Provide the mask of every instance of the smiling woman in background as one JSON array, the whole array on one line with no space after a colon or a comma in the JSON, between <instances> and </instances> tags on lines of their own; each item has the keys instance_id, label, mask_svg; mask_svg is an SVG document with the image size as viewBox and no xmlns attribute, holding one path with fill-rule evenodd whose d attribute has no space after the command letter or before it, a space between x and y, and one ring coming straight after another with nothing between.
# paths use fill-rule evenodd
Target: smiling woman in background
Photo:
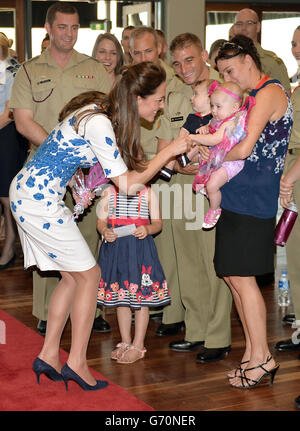
<instances>
[{"instance_id":1,"label":"smiling woman in background","mask_svg":"<svg viewBox=\"0 0 300 431\"><path fill-rule=\"evenodd\" d=\"M111 79L112 84L114 83L115 79L124 63L124 60L122 48L118 40L114 35L109 33L101 34L97 37L92 53L92 56L98 60L103 64Z\"/></svg>"}]
</instances>

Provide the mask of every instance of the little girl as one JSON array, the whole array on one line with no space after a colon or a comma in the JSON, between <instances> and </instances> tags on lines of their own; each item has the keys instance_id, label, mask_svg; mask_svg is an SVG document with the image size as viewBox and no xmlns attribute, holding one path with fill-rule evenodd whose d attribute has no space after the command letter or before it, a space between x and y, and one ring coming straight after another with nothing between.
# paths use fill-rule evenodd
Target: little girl
<instances>
[{"instance_id":1,"label":"little girl","mask_svg":"<svg viewBox=\"0 0 300 431\"><path fill-rule=\"evenodd\" d=\"M199 169L193 184L193 188L196 192L200 191L208 196L210 203L210 208L205 216L202 227L206 229L214 227L218 220L221 214L221 193L220 188L243 169L244 164L244 160L239 160L224 162L223 160L228 152L247 135L247 127L248 117L250 110L255 103L255 99L248 97L242 107L243 95L243 91L238 85L232 82L225 82L221 84L217 81L213 81L209 88L211 104L211 110L213 118L208 126L204 126L198 130L198 134L189 136L195 143L211 147L208 161L199 160Z\"/></svg>"},{"instance_id":2,"label":"little girl","mask_svg":"<svg viewBox=\"0 0 300 431\"><path fill-rule=\"evenodd\" d=\"M98 304L107 307L117 307L117 317L121 337L121 341L111 353L111 358L122 364L132 363L144 357L146 350L144 346L144 341L149 320L149 307L161 307L170 304L169 291L163 270L160 263L152 235L159 232L162 228L162 222L157 197L150 187L146 187L136 195L122 195L114 185L105 190L100 200L100 208L98 213L97 228L104 240L101 245L98 262L102 272L98 294ZM131 332L132 309L135 313L135 333L132 341ZM126 236L117 233L119 227L121 231L127 228L128 232Z\"/></svg>"},{"instance_id":3,"label":"little girl","mask_svg":"<svg viewBox=\"0 0 300 431\"><path fill-rule=\"evenodd\" d=\"M197 81L194 86L191 101L193 112L189 114L184 124L180 130L179 136L184 137L190 134L194 134L202 126L207 125L212 118L211 111L209 92L209 86L214 80L204 80L202 81ZM167 165L162 168L160 176L165 180L169 180L174 172L173 169L175 164L175 160L171 160ZM186 164L190 162L197 153L198 155L198 150L195 146L185 155L186 159Z\"/></svg>"}]
</instances>

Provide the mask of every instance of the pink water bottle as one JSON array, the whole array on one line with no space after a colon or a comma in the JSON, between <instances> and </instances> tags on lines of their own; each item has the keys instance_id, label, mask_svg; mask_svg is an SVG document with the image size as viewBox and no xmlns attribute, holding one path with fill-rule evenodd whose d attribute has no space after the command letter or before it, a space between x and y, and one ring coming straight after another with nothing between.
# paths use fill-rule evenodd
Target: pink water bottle
<instances>
[{"instance_id":1,"label":"pink water bottle","mask_svg":"<svg viewBox=\"0 0 300 431\"><path fill-rule=\"evenodd\" d=\"M278 246L285 246L291 231L298 215L298 213L296 205L293 201L291 204L289 208L285 208L279 221L275 229L275 244Z\"/></svg>"}]
</instances>

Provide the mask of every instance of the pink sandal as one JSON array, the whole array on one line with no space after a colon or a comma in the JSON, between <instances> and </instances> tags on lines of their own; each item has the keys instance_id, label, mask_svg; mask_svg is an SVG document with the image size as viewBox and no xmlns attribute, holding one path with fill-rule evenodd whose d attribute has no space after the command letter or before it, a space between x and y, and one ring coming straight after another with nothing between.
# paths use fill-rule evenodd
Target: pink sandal
<instances>
[{"instance_id":1,"label":"pink sandal","mask_svg":"<svg viewBox=\"0 0 300 431\"><path fill-rule=\"evenodd\" d=\"M202 228L206 229L213 228L216 224L220 216L222 211L220 207L219 209L213 210L214 209L209 209L205 216L204 221L203 225L202 223Z\"/></svg>"},{"instance_id":2,"label":"pink sandal","mask_svg":"<svg viewBox=\"0 0 300 431\"><path fill-rule=\"evenodd\" d=\"M141 349L133 345L130 345L122 354L120 358L120 359L117 360L118 363L125 364L130 364L136 362L136 361L141 359L144 358L145 354L147 350L145 348ZM128 352L132 351L132 350L136 351L137 354L135 358L131 360L127 359L129 358L126 359L126 356Z\"/></svg>"},{"instance_id":3,"label":"pink sandal","mask_svg":"<svg viewBox=\"0 0 300 431\"><path fill-rule=\"evenodd\" d=\"M123 342L121 342L116 345L116 349L114 349L111 353L111 359L116 360L120 359L123 354L130 346L131 345Z\"/></svg>"}]
</instances>

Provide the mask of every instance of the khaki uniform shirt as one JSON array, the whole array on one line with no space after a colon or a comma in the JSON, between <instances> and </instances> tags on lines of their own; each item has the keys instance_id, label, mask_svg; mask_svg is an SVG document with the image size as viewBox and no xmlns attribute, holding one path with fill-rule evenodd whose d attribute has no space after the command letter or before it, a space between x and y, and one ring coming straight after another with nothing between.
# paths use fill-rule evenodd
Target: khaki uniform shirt
<instances>
[{"instance_id":1,"label":"khaki uniform shirt","mask_svg":"<svg viewBox=\"0 0 300 431\"><path fill-rule=\"evenodd\" d=\"M294 120L290 138L289 149L300 149L300 86L296 87L292 94L291 98L293 109Z\"/></svg>"},{"instance_id":2,"label":"khaki uniform shirt","mask_svg":"<svg viewBox=\"0 0 300 431\"><path fill-rule=\"evenodd\" d=\"M271 51L265 50L258 44L256 46L262 65L263 72L271 77L271 78L278 79L286 90L287 91L291 91L290 83L287 70L285 65L282 59L278 57L275 53Z\"/></svg>"},{"instance_id":3,"label":"khaki uniform shirt","mask_svg":"<svg viewBox=\"0 0 300 431\"><path fill-rule=\"evenodd\" d=\"M180 81L181 85L170 87L169 92L166 96L166 104L158 133L159 138L170 141L177 137L181 128L184 124L188 114L192 112L191 97L193 93L192 87ZM219 74L215 69L209 67L209 79L216 79L221 81Z\"/></svg>"},{"instance_id":4,"label":"khaki uniform shirt","mask_svg":"<svg viewBox=\"0 0 300 431\"><path fill-rule=\"evenodd\" d=\"M95 59L74 50L68 63L64 69L60 68L53 59L47 49L42 54L27 61L20 67L16 75L9 104L9 108L14 108L27 109L32 111L34 116L34 121L40 125L49 133L57 125L59 112L72 98L83 92L94 90L100 91L106 93L110 90L111 84L109 77L102 64Z\"/></svg>"},{"instance_id":5,"label":"khaki uniform shirt","mask_svg":"<svg viewBox=\"0 0 300 431\"><path fill-rule=\"evenodd\" d=\"M161 111L157 116L153 123L150 123L145 120L141 119L140 121L141 127L141 143L147 160L151 160L157 153L158 138L158 131L161 125L161 121L164 114ZM160 65L165 69L166 73L166 106L167 104L167 95L175 88L179 88L183 87L182 82L175 75L173 68L166 63L160 60Z\"/></svg>"}]
</instances>

